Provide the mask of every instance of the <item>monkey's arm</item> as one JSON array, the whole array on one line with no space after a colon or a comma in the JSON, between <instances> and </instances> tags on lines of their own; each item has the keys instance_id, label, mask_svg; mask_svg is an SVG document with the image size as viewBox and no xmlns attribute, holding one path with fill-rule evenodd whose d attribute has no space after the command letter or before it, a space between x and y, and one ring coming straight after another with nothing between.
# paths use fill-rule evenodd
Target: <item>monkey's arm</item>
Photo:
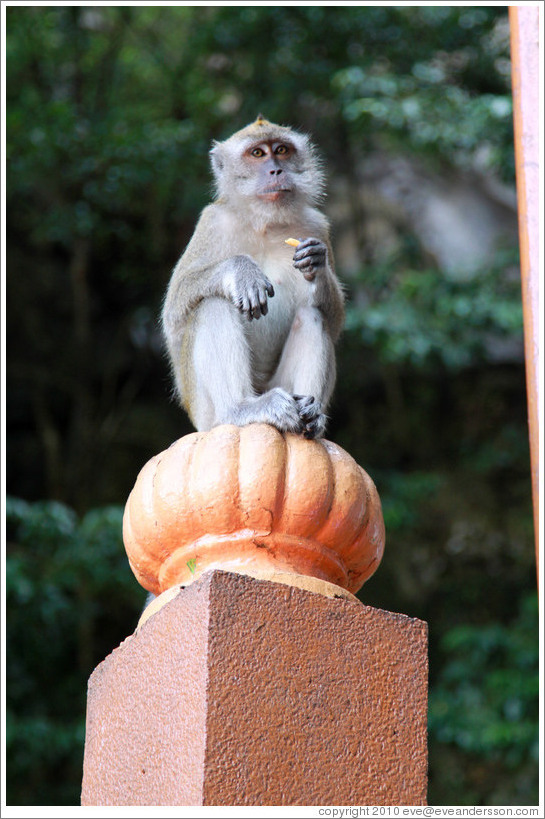
<instances>
[{"instance_id":1,"label":"monkey's arm","mask_svg":"<svg viewBox=\"0 0 545 819\"><path fill-rule=\"evenodd\" d=\"M250 320L267 314L267 299L275 294L272 284L251 257L245 254L233 254L235 243L231 240L233 231L225 223L229 215L224 213L221 204L216 203L205 208L198 222L192 238L174 270L166 296L163 312L163 322L167 332L182 332L190 312L205 298L220 297L228 299Z\"/></svg>"},{"instance_id":2,"label":"monkey's arm","mask_svg":"<svg viewBox=\"0 0 545 819\"><path fill-rule=\"evenodd\" d=\"M344 296L341 286L335 273L333 252L327 232L322 239L311 237L301 240L294 253L294 266L303 273L305 279L313 284L314 291L313 302L323 315L333 342L336 341L342 330L344 322Z\"/></svg>"}]
</instances>

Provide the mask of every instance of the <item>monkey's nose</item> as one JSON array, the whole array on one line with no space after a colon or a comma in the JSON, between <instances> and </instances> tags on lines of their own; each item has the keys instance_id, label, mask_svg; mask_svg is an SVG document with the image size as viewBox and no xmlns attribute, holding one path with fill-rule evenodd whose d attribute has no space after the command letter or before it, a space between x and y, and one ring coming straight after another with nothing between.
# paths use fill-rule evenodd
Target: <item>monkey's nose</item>
<instances>
[{"instance_id":1,"label":"monkey's nose","mask_svg":"<svg viewBox=\"0 0 545 819\"><path fill-rule=\"evenodd\" d=\"M282 169L271 169L270 172L271 175L279 175L282 173Z\"/></svg>"}]
</instances>

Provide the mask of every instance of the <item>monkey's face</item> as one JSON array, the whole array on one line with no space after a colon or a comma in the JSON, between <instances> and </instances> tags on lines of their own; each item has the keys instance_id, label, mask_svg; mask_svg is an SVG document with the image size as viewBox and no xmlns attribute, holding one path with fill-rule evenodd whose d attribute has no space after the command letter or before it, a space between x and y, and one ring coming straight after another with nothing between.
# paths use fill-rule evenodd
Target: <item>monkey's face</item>
<instances>
[{"instance_id":1,"label":"monkey's face","mask_svg":"<svg viewBox=\"0 0 545 819\"><path fill-rule=\"evenodd\" d=\"M244 153L242 159L248 170L248 179L253 180L251 195L255 195L262 201L279 203L291 201L295 192L296 182L294 172L297 167L296 156L297 152L295 146L289 142L271 141L264 141L249 146Z\"/></svg>"},{"instance_id":2,"label":"monkey's face","mask_svg":"<svg viewBox=\"0 0 545 819\"><path fill-rule=\"evenodd\" d=\"M311 145L306 137L290 129L261 120L221 143L215 143L211 153L212 166L216 180L218 195L225 201L230 202L239 208L260 205L257 210L276 219L282 211L317 201L321 196L323 181L320 164Z\"/></svg>"}]
</instances>

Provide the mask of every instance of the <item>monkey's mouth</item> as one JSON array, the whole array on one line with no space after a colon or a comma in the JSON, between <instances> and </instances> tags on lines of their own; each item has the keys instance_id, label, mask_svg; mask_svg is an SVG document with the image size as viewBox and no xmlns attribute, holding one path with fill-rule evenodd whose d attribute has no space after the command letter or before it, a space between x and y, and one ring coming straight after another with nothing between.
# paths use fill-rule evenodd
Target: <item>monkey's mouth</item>
<instances>
[{"instance_id":1,"label":"monkey's mouth","mask_svg":"<svg viewBox=\"0 0 545 819\"><path fill-rule=\"evenodd\" d=\"M264 190L258 195L260 199L273 202L283 198L292 193L292 188L282 188L272 187Z\"/></svg>"}]
</instances>

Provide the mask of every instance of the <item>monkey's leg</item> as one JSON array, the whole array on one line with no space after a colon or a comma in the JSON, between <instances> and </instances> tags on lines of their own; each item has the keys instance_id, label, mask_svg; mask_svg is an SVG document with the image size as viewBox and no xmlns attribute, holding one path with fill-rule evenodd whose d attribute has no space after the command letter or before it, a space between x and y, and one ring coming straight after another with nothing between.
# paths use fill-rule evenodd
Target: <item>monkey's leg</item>
<instances>
[{"instance_id":1,"label":"monkey's leg","mask_svg":"<svg viewBox=\"0 0 545 819\"><path fill-rule=\"evenodd\" d=\"M297 311L277 369L271 381L271 386L279 386L293 395L297 402L306 437L320 437L324 433L327 419L324 411L331 396L335 381L335 358L333 344L325 328L323 318L319 310L313 307L301 307Z\"/></svg>"},{"instance_id":2,"label":"monkey's leg","mask_svg":"<svg viewBox=\"0 0 545 819\"><path fill-rule=\"evenodd\" d=\"M216 425L229 423L241 426L251 423L269 423L283 431L302 432L303 426L296 400L284 389L276 388L258 396L252 386L252 364L251 353L244 327L244 319L233 305L225 299L219 298L204 299L196 310L196 319L193 325L192 356L194 383L186 393L193 395L188 411L193 422L198 430L207 430Z\"/></svg>"}]
</instances>

